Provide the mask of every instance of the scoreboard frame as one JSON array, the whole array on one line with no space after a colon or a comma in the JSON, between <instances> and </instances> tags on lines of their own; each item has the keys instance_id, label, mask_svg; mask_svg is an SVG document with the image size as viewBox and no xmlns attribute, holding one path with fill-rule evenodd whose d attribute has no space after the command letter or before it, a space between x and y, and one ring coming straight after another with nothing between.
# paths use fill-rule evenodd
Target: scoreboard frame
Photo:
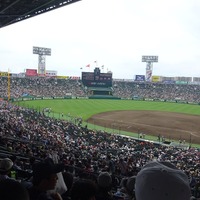
<instances>
[{"instance_id":1,"label":"scoreboard frame","mask_svg":"<svg viewBox=\"0 0 200 200\"><path fill-rule=\"evenodd\" d=\"M112 73L100 73L96 74L93 72L82 72L82 81L84 85L84 86L91 87L112 87Z\"/></svg>"}]
</instances>

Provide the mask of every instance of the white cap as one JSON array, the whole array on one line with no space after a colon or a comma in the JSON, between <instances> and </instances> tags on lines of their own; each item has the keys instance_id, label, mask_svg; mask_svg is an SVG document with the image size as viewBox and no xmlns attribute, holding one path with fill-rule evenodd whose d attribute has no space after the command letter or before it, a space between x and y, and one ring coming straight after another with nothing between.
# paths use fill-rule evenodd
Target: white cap
<instances>
[{"instance_id":1,"label":"white cap","mask_svg":"<svg viewBox=\"0 0 200 200\"><path fill-rule=\"evenodd\" d=\"M13 164L12 160L8 158L3 158L5 159L0 160L0 172L4 172L8 171L12 168Z\"/></svg>"},{"instance_id":2,"label":"white cap","mask_svg":"<svg viewBox=\"0 0 200 200\"><path fill-rule=\"evenodd\" d=\"M189 200L191 196L191 190L189 185L189 181L187 176L183 171L178 169L172 164L168 162L159 162L155 161L147 164L143 167L136 177L135 191L136 199L139 200Z\"/></svg>"}]
</instances>

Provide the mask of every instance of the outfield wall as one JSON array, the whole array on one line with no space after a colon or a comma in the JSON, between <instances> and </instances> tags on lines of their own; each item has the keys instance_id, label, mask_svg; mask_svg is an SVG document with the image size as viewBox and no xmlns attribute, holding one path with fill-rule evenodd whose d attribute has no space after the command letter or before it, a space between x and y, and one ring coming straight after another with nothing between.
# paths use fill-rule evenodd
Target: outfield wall
<instances>
[{"instance_id":1,"label":"outfield wall","mask_svg":"<svg viewBox=\"0 0 200 200\"><path fill-rule=\"evenodd\" d=\"M164 102L179 103L183 104L200 105L200 102L191 102L180 100L174 100L168 99L170 100L164 99L153 99L149 98L137 99L130 99L123 98L107 95L92 95L94 96L84 97L76 97L70 96L56 97L37 97L29 96L17 98L11 98L10 102L11 101L13 102L20 101L24 101L37 100L58 99L110 99L117 100L115 99L122 100L126 100L143 101L149 101ZM3 99L6 100L8 99Z\"/></svg>"}]
</instances>

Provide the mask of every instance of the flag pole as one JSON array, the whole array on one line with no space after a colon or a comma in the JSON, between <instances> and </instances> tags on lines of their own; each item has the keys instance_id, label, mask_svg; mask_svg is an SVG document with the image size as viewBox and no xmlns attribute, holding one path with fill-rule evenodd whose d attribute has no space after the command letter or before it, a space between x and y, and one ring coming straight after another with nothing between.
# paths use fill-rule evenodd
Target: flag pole
<instances>
[{"instance_id":1,"label":"flag pole","mask_svg":"<svg viewBox=\"0 0 200 200\"><path fill-rule=\"evenodd\" d=\"M96 67L98 67L97 60L95 60L94 63L96 63Z\"/></svg>"},{"instance_id":2,"label":"flag pole","mask_svg":"<svg viewBox=\"0 0 200 200\"><path fill-rule=\"evenodd\" d=\"M102 69L103 74L104 72L104 65L102 65L102 68L101 66Z\"/></svg>"}]
</instances>

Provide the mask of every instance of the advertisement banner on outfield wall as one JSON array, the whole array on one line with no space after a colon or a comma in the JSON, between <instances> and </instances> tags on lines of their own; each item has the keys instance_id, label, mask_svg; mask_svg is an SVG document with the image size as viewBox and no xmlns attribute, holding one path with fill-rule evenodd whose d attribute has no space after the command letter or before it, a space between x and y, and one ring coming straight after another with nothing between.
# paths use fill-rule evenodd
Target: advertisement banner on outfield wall
<instances>
[{"instance_id":1,"label":"advertisement banner on outfield wall","mask_svg":"<svg viewBox=\"0 0 200 200\"><path fill-rule=\"evenodd\" d=\"M80 80L80 77L74 76L70 76L70 79L75 80Z\"/></svg>"},{"instance_id":2,"label":"advertisement banner on outfield wall","mask_svg":"<svg viewBox=\"0 0 200 200\"><path fill-rule=\"evenodd\" d=\"M176 84L180 84L185 85L189 83L186 81L176 81Z\"/></svg>"},{"instance_id":3,"label":"advertisement banner on outfield wall","mask_svg":"<svg viewBox=\"0 0 200 200\"><path fill-rule=\"evenodd\" d=\"M145 75L135 75L135 81L145 81Z\"/></svg>"},{"instance_id":4,"label":"advertisement banner on outfield wall","mask_svg":"<svg viewBox=\"0 0 200 200\"><path fill-rule=\"evenodd\" d=\"M61 79L68 79L68 76L56 76L56 78Z\"/></svg>"},{"instance_id":5,"label":"advertisement banner on outfield wall","mask_svg":"<svg viewBox=\"0 0 200 200\"><path fill-rule=\"evenodd\" d=\"M166 80L162 81L164 84L175 84L175 81L171 80Z\"/></svg>"},{"instance_id":6,"label":"advertisement banner on outfield wall","mask_svg":"<svg viewBox=\"0 0 200 200\"><path fill-rule=\"evenodd\" d=\"M0 72L0 76L8 76L8 72Z\"/></svg>"},{"instance_id":7,"label":"advertisement banner on outfield wall","mask_svg":"<svg viewBox=\"0 0 200 200\"><path fill-rule=\"evenodd\" d=\"M160 82L160 76L152 76L152 82Z\"/></svg>"},{"instance_id":8,"label":"advertisement banner on outfield wall","mask_svg":"<svg viewBox=\"0 0 200 200\"><path fill-rule=\"evenodd\" d=\"M25 72L26 76L37 76L37 69L26 69L26 74Z\"/></svg>"},{"instance_id":9,"label":"advertisement banner on outfield wall","mask_svg":"<svg viewBox=\"0 0 200 200\"><path fill-rule=\"evenodd\" d=\"M80 80L80 77L76 76L56 76L56 78L61 79L67 79L76 80Z\"/></svg>"},{"instance_id":10,"label":"advertisement banner on outfield wall","mask_svg":"<svg viewBox=\"0 0 200 200\"><path fill-rule=\"evenodd\" d=\"M11 73L10 76L13 77L19 77L19 74L15 73Z\"/></svg>"},{"instance_id":11,"label":"advertisement banner on outfield wall","mask_svg":"<svg viewBox=\"0 0 200 200\"><path fill-rule=\"evenodd\" d=\"M46 77L56 77L57 75L57 71L53 70L46 70Z\"/></svg>"}]
</instances>

